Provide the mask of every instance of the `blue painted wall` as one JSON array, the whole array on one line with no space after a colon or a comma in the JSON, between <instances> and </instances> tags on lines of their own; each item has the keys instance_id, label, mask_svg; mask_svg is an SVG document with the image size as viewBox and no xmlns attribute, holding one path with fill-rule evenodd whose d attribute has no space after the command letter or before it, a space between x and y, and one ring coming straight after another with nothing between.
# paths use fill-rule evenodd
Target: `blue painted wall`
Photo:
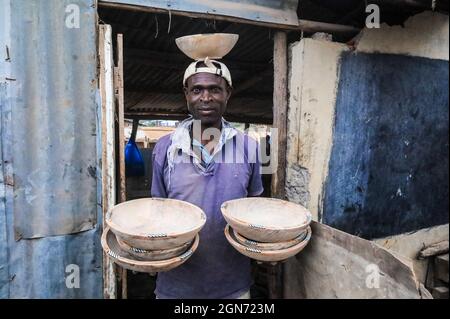
<instances>
[{"instance_id":1,"label":"blue painted wall","mask_svg":"<svg viewBox=\"0 0 450 319\"><path fill-rule=\"evenodd\" d=\"M395 55L377 54L345 53L342 57L341 71L338 89L333 143L328 176L325 186L323 222L336 228L369 239L382 237L416 230L449 222L449 188L448 183L449 131L448 112L449 65L447 61Z\"/></svg>"}]
</instances>

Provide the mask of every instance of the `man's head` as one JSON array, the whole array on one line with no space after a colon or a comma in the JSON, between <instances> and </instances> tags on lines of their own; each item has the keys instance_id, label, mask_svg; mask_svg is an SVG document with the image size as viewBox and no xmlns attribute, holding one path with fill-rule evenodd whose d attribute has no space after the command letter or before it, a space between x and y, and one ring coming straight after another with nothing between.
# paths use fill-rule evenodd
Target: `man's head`
<instances>
[{"instance_id":1,"label":"man's head","mask_svg":"<svg viewBox=\"0 0 450 319\"><path fill-rule=\"evenodd\" d=\"M186 72L184 82L184 91L187 102L188 110L196 120L200 120L202 124L207 127L220 127L222 117L225 112L229 98L230 98L232 89L231 84L231 78L228 69L223 70L224 64L213 64L219 71L216 73L211 72L211 61L208 62L200 62L191 65ZM188 73L192 65L199 71L191 75ZM226 71L225 74L219 70Z\"/></svg>"}]
</instances>

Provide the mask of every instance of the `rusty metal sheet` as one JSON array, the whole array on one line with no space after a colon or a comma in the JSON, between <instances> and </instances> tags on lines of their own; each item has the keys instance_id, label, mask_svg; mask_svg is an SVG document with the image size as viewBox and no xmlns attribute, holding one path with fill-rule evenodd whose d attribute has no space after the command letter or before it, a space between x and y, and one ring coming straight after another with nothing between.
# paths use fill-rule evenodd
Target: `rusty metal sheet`
<instances>
[{"instance_id":1,"label":"rusty metal sheet","mask_svg":"<svg viewBox=\"0 0 450 319\"><path fill-rule=\"evenodd\" d=\"M0 9L0 208L0 298L101 298L103 294L102 279L102 251L100 243L101 226L101 173L99 173L101 148L98 138L100 130L97 109L99 104L96 80L96 18L95 0L3 0ZM68 5L75 5L80 11L80 28L67 29L65 23ZM17 240L17 230L22 240ZM87 231L75 233L83 228ZM9 50L9 59L5 58Z\"/></svg>"},{"instance_id":2,"label":"rusty metal sheet","mask_svg":"<svg viewBox=\"0 0 450 319\"><path fill-rule=\"evenodd\" d=\"M116 3L130 5L150 7L173 11L181 11L186 12L208 14L240 18L246 20L255 21L263 23L284 25L289 26L298 26L298 19L297 14L298 0L203 0L124 0L101 0L100 3Z\"/></svg>"},{"instance_id":3,"label":"rusty metal sheet","mask_svg":"<svg viewBox=\"0 0 450 319\"><path fill-rule=\"evenodd\" d=\"M12 156L14 175L14 219L16 238L36 238L74 233L92 229L96 222L96 113L95 106L96 72L95 8L91 7L95 1L19 1L11 1L11 46L9 50L11 62L11 76L15 79L10 83L15 92L12 98Z\"/></svg>"}]
</instances>

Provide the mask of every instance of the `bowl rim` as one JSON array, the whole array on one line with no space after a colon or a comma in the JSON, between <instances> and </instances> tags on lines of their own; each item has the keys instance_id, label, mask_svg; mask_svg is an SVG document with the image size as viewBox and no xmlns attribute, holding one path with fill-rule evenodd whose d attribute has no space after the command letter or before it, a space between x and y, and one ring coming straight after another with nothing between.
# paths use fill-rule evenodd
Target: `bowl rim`
<instances>
[{"instance_id":1,"label":"bowl rim","mask_svg":"<svg viewBox=\"0 0 450 319\"><path fill-rule=\"evenodd\" d=\"M183 250L183 249L187 250L193 243L195 239L196 238L194 238L183 244L172 248L166 249L159 249L151 250L134 247L130 245L124 241L119 237L115 236L118 243L122 250L127 251L134 251L134 253L141 254L164 254L173 253L174 251Z\"/></svg>"},{"instance_id":2,"label":"bowl rim","mask_svg":"<svg viewBox=\"0 0 450 319\"><path fill-rule=\"evenodd\" d=\"M196 235L191 247L188 248L187 251L180 255L169 259L156 261L143 261L132 259L127 258L120 256L114 251L110 247L108 243L107 237L110 231L114 235L110 227L104 229L101 239L101 244L106 254L109 257L125 264L137 266L143 266L162 267L167 266L186 260L192 256L197 249L199 244L199 234Z\"/></svg>"},{"instance_id":3,"label":"bowl rim","mask_svg":"<svg viewBox=\"0 0 450 319\"><path fill-rule=\"evenodd\" d=\"M183 41L189 38L198 38L205 37L222 36L227 36L231 38L236 38L238 41L239 37L239 34L234 33L218 32L220 33L205 33L189 35L182 36L175 39L176 43L178 43L178 41Z\"/></svg>"},{"instance_id":4,"label":"bowl rim","mask_svg":"<svg viewBox=\"0 0 450 319\"><path fill-rule=\"evenodd\" d=\"M210 56L209 59L217 60L221 59L231 51L235 46L239 39L239 34L233 33L222 33L205 33L189 35L182 36L175 39L175 42L177 46L184 54L190 58L198 61L203 59L197 54L193 54L192 50L186 50L186 48L183 48L183 43L190 41L187 39L192 39L195 41L196 38L212 38L218 36L224 36L228 38L232 39L230 47L226 49L226 53L220 54L217 56Z\"/></svg>"},{"instance_id":5,"label":"bowl rim","mask_svg":"<svg viewBox=\"0 0 450 319\"><path fill-rule=\"evenodd\" d=\"M105 221L107 225L114 233L118 233L122 237L131 237L135 239L141 240L145 240L162 239L169 237L177 237L186 234L188 234L194 231L199 231L205 225L207 217L204 211L199 207L195 205L185 201L174 199L153 197L151 198L144 198L127 201L121 203L116 205L109 210L105 217ZM135 234L129 233L122 228L111 220L112 211L116 208L120 206L124 206L128 203L132 201L149 201L147 200L156 201L167 201L178 202L191 207L200 213L200 217L201 223L190 229L185 230L181 232L163 233Z\"/></svg>"},{"instance_id":6,"label":"bowl rim","mask_svg":"<svg viewBox=\"0 0 450 319\"><path fill-rule=\"evenodd\" d=\"M275 242L268 243L262 242L257 241L246 238L245 236L239 233L231 226L230 225L231 230L230 231L233 235L235 237L236 241L245 246L244 242L246 242L250 245L252 245L248 247L260 248L264 250L280 250L271 248L270 247L277 244L287 244L287 245L291 244L291 245L287 247L282 249L290 248L290 247L294 246L303 241L307 238L308 234L311 230L311 227L309 226L299 235L295 238L287 241Z\"/></svg>"},{"instance_id":7,"label":"bowl rim","mask_svg":"<svg viewBox=\"0 0 450 319\"><path fill-rule=\"evenodd\" d=\"M234 246L235 245L241 249L252 253L256 253L260 255L266 256L267 255L271 256L283 253L288 253L305 247L309 242L312 236L312 232L311 228L308 228L308 233L305 239L299 243L293 246L284 249L272 250L265 250L248 247L240 243L234 238L230 231L231 226L228 223L224 230L225 235L230 244Z\"/></svg>"},{"instance_id":8,"label":"bowl rim","mask_svg":"<svg viewBox=\"0 0 450 319\"><path fill-rule=\"evenodd\" d=\"M297 225L288 227L273 227L261 225L256 225L235 217L236 216L231 216L231 214L227 208L230 202L236 202L241 201L256 200L252 197L246 197L248 198L243 198L230 200L225 202L221 205L221 211L224 216L237 223L245 227L250 227L254 229L257 229L273 231L282 231L287 230L285 231L294 230L300 228L304 228L307 226L309 226L312 221L312 215L310 211L303 206L299 204L289 201L273 198L265 198L261 197L256 199L268 200L277 202L281 202L288 203L294 205L300 206L305 209L306 221L302 224Z\"/></svg>"}]
</instances>

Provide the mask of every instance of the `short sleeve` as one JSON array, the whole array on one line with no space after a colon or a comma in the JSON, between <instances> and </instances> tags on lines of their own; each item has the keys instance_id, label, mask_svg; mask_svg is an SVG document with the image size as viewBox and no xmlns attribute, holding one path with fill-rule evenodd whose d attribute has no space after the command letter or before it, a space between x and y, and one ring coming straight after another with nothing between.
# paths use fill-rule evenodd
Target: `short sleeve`
<instances>
[{"instance_id":1,"label":"short sleeve","mask_svg":"<svg viewBox=\"0 0 450 319\"><path fill-rule=\"evenodd\" d=\"M151 196L153 197L164 198L168 198L166 187L164 180L164 166L165 152L164 141L160 140L155 146L152 155L152 173Z\"/></svg>"}]
</instances>

